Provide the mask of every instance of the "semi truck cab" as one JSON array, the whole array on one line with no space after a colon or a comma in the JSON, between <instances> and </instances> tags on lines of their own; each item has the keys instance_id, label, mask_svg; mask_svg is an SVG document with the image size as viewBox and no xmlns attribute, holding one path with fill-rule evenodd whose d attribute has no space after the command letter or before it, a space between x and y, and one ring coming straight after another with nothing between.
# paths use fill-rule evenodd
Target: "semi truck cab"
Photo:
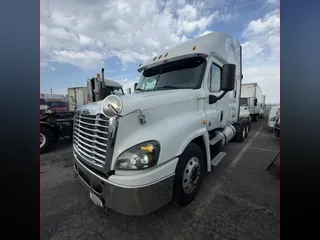
<instances>
[{"instance_id":1,"label":"semi truck cab","mask_svg":"<svg viewBox=\"0 0 320 240\"><path fill-rule=\"evenodd\" d=\"M115 81L107 79L104 78L104 69L102 69L102 77L100 77L100 73L99 75L98 73L96 77L87 79L87 92L88 96L87 99L88 103L92 103L103 99L108 96L113 94L114 95L121 96L125 95L124 91L123 90L123 86L119 83Z\"/></svg>"},{"instance_id":2,"label":"semi truck cab","mask_svg":"<svg viewBox=\"0 0 320 240\"><path fill-rule=\"evenodd\" d=\"M138 70L141 74L140 80L135 86L134 93L122 96L110 95L103 100L80 107L75 113L74 126L73 147L75 176L86 189L93 202L101 207L109 208L126 215L144 215L152 212L174 199L181 206L186 206L195 198L200 188L204 172L209 172L220 163L226 154L222 148L233 139L242 143L248 134L248 120L240 118L240 97L242 76L242 49L238 41L224 33L215 32L179 45L140 64Z\"/></svg>"}]
</instances>

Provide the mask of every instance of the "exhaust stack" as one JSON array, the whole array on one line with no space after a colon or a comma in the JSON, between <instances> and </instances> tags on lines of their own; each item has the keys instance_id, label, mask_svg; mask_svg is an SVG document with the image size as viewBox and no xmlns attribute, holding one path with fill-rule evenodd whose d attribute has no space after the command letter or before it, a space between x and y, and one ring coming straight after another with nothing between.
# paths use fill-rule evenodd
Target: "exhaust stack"
<instances>
[{"instance_id":1,"label":"exhaust stack","mask_svg":"<svg viewBox=\"0 0 320 240\"><path fill-rule=\"evenodd\" d=\"M102 88L105 88L104 73L104 69L103 67L101 71L102 81Z\"/></svg>"}]
</instances>

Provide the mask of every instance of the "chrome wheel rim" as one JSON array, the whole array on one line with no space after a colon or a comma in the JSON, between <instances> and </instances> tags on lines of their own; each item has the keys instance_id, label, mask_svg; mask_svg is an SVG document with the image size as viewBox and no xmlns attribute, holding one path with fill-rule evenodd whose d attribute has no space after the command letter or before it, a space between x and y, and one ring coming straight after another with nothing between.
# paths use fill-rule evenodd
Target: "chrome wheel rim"
<instances>
[{"instance_id":1,"label":"chrome wheel rim","mask_svg":"<svg viewBox=\"0 0 320 240\"><path fill-rule=\"evenodd\" d=\"M182 180L182 184L184 192L188 194L194 191L194 190L198 184L200 179L200 168L199 159L196 157L192 157L188 162L184 170L183 178Z\"/></svg>"},{"instance_id":2,"label":"chrome wheel rim","mask_svg":"<svg viewBox=\"0 0 320 240\"><path fill-rule=\"evenodd\" d=\"M46 141L46 137L41 133L40 134L40 149L45 145Z\"/></svg>"},{"instance_id":3,"label":"chrome wheel rim","mask_svg":"<svg viewBox=\"0 0 320 240\"><path fill-rule=\"evenodd\" d=\"M243 138L245 138L246 134L246 128L243 128Z\"/></svg>"}]
</instances>

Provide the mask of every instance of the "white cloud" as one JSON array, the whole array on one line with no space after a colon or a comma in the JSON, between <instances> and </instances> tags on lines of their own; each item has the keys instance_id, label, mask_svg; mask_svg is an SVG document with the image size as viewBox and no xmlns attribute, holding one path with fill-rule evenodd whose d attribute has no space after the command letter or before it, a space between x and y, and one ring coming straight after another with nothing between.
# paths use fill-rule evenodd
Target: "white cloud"
<instances>
[{"instance_id":1,"label":"white cloud","mask_svg":"<svg viewBox=\"0 0 320 240\"><path fill-rule=\"evenodd\" d=\"M262 18L251 21L246 28L243 35L247 40L242 44L243 48L244 66L243 72L244 76L244 83L253 82L257 82L266 96L266 101L274 103L280 101L280 69L279 65L280 55L280 27L279 10L275 10L267 14Z\"/></svg>"},{"instance_id":2,"label":"white cloud","mask_svg":"<svg viewBox=\"0 0 320 240\"><path fill-rule=\"evenodd\" d=\"M58 62L70 63L70 64L84 68L93 68L100 65L101 64L104 57L104 55L98 52L85 50L85 51L80 52L63 50L54 50L52 54L53 59Z\"/></svg>"},{"instance_id":3,"label":"white cloud","mask_svg":"<svg viewBox=\"0 0 320 240\"><path fill-rule=\"evenodd\" d=\"M195 1L173 0L142 0L138 1L112 0L71 0L67 1L57 0L51 1L47 0L42 3L41 44L42 57L63 63L69 63L82 68L91 67L106 58L117 56L124 65L129 62L142 61L167 48L184 41L194 34L205 32L210 24L214 22L226 21L231 18L218 8L224 6L223 1L219 0L208 1L207 3ZM210 1L210 6L216 9L207 10Z\"/></svg>"},{"instance_id":4,"label":"white cloud","mask_svg":"<svg viewBox=\"0 0 320 240\"><path fill-rule=\"evenodd\" d=\"M279 10L275 10L267 14L262 18L255 20L251 21L246 28L243 35L247 40L243 44L243 55L245 59L250 59L256 57L260 55L260 59L264 61L275 61L279 59L280 47L280 25Z\"/></svg>"}]
</instances>

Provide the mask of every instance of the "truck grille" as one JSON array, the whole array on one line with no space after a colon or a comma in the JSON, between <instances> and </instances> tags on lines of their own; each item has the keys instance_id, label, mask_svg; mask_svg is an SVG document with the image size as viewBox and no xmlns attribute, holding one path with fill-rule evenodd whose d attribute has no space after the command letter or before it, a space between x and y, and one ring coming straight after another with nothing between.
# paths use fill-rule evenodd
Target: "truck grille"
<instances>
[{"instance_id":1,"label":"truck grille","mask_svg":"<svg viewBox=\"0 0 320 240\"><path fill-rule=\"evenodd\" d=\"M102 168L105 163L107 148L109 122L108 118L101 114L93 115L84 115L80 114L74 117L74 138L73 136L74 144L74 149L80 157L89 162L101 168Z\"/></svg>"}]
</instances>

